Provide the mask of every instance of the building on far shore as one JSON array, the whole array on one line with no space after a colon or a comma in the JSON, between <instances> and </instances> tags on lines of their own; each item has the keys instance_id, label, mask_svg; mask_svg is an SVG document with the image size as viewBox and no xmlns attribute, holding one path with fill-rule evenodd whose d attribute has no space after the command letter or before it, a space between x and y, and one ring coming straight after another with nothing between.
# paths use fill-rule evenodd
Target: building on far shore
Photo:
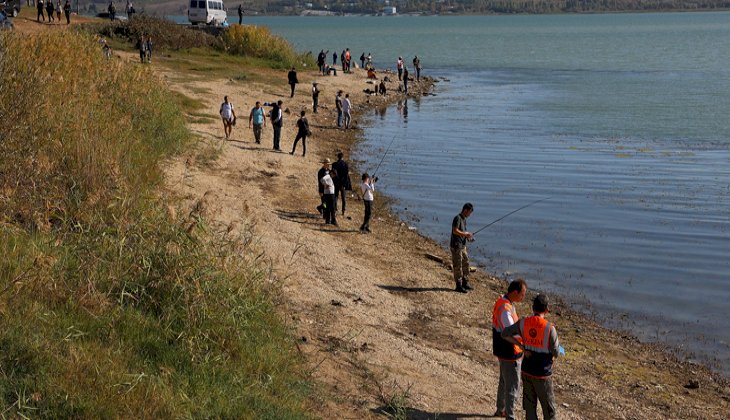
<instances>
[{"instance_id":1,"label":"building on far shore","mask_svg":"<svg viewBox=\"0 0 730 420\"><path fill-rule=\"evenodd\" d=\"M394 6L386 6L384 7L383 8L383 15L395 15L397 14L396 7Z\"/></svg>"}]
</instances>

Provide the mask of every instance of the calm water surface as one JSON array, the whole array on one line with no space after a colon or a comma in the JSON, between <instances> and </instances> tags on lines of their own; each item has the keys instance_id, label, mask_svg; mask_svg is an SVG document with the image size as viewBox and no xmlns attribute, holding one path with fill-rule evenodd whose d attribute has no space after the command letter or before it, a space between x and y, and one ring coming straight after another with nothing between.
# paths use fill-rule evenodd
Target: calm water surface
<instances>
[{"instance_id":1,"label":"calm water surface","mask_svg":"<svg viewBox=\"0 0 730 420\"><path fill-rule=\"evenodd\" d=\"M473 230L527 203L547 196L552 198L520 212L480 233L471 256L493 272L526 277L533 288L560 292L610 325L629 329L644 339L666 343L730 373L730 278L730 125L726 117L730 104L730 13L676 13L672 14L463 17L393 17L251 18L247 22L268 26L302 50L331 50L352 49L355 57L372 52L377 67L392 67L400 54L409 64L415 53L421 57L425 74L449 79L438 86L437 96L411 100L368 115L366 140L355 153L372 170L395 135L392 150L381 169L381 189L398 200L396 208L421 231L446 244L451 220L466 200L477 206L469 224Z\"/></svg>"}]
</instances>

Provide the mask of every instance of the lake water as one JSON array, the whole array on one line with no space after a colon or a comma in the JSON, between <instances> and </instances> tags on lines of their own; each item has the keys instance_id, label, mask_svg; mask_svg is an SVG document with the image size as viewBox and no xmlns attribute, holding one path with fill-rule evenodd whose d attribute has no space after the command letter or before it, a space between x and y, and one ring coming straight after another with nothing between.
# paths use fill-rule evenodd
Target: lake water
<instances>
[{"instance_id":1,"label":"lake water","mask_svg":"<svg viewBox=\"0 0 730 420\"><path fill-rule=\"evenodd\" d=\"M266 26L290 40L298 50L331 51L350 48L356 58L363 52L372 53L376 67L393 67L400 54L409 65L415 53L421 58L425 74L449 79L437 86L437 96L411 100L367 115L366 139L354 155L372 170L394 137L392 148L380 170L380 189L398 200L395 209L424 233L446 245L451 221L466 200L477 208L469 221L472 231L525 204L546 197L550 199L523 210L482 232L471 248L472 257L489 271L514 277L524 275L532 288L559 292L609 325L626 328L645 340L663 342L726 372L730 372L730 247L730 122L730 12L706 13L453 17L309 17L249 18L246 22Z\"/></svg>"}]
</instances>

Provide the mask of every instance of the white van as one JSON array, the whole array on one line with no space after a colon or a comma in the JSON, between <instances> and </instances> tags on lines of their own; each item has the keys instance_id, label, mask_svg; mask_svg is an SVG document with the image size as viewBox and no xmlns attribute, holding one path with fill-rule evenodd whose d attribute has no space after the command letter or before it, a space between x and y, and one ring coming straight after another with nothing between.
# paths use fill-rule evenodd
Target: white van
<instances>
[{"instance_id":1,"label":"white van","mask_svg":"<svg viewBox=\"0 0 730 420\"><path fill-rule=\"evenodd\" d=\"M227 14L224 4L221 0L190 0L188 15L189 20L192 25L196 25L202 23L209 25L222 25L227 18Z\"/></svg>"}]
</instances>

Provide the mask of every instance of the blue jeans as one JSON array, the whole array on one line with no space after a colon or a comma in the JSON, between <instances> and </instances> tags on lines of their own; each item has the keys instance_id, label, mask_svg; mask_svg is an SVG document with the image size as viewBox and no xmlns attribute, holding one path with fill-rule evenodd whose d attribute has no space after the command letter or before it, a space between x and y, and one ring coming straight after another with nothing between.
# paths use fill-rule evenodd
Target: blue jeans
<instances>
[{"instance_id":1,"label":"blue jeans","mask_svg":"<svg viewBox=\"0 0 730 420\"><path fill-rule=\"evenodd\" d=\"M338 128L341 128L342 126L342 122L343 112L340 110L338 110L337 123Z\"/></svg>"}]
</instances>

